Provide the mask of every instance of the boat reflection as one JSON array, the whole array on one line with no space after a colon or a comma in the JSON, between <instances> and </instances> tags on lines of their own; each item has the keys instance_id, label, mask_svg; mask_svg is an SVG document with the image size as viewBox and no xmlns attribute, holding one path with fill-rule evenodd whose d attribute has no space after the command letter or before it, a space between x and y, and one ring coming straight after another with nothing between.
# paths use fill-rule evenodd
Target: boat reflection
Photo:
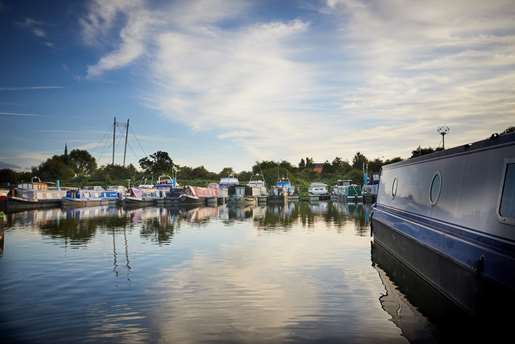
<instances>
[{"instance_id":1,"label":"boat reflection","mask_svg":"<svg viewBox=\"0 0 515 344\"><path fill-rule=\"evenodd\" d=\"M307 227L312 227L319 221L327 223L340 228L350 221L354 223L356 234L362 236L368 234L368 221L369 207L361 205L325 202L311 203L290 203L279 205L239 207L235 206L172 208L144 207L140 208L123 208L110 206L64 209L45 209L7 214L4 225L6 229L14 226L28 228L54 239L63 239L66 246L75 246L86 245L95 235L96 231L109 232L114 231L139 230L140 236L159 244L165 244L170 243L175 233L184 222L190 225L203 225L213 221L220 221L225 224L230 224L236 221L251 221L259 230L289 229L298 224Z\"/></svg>"},{"instance_id":2,"label":"boat reflection","mask_svg":"<svg viewBox=\"0 0 515 344\"><path fill-rule=\"evenodd\" d=\"M496 291L489 290L490 293L498 293L502 299L504 304L497 302L485 307L483 312L474 315L467 312L430 285L411 269L398 260L379 244L372 242L371 247L372 264L378 273L386 292L379 298L382 308L390 315L392 320L410 342L476 342L481 338L490 340L495 337L507 334L510 328L508 317L504 317L507 311L512 311L514 306L513 295L508 296L500 290Z\"/></svg>"}]
</instances>

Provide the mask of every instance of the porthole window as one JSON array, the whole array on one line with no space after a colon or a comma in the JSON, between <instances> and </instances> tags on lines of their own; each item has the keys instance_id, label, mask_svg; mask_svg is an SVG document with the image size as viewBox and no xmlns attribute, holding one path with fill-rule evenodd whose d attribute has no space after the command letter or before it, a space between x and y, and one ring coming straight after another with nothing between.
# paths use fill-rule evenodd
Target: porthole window
<instances>
[{"instance_id":1,"label":"porthole window","mask_svg":"<svg viewBox=\"0 0 515 344\"><path fill-rule=\"evenodd\" d=\"M398 184L398 179L395 177L392 183L392 189L391 191L392 199L396 197Z\"/></svg>"},{"instance_id":2,"label":"porthole window","mask_svg":"<svg viewBox=\"0 0 515 344\"><path fill-rule=\"evenodd\" d=\"M515 161L511 160L505 164L504 175L501 192L499 206L498 211L501 222L515 224Z\"/></svg>"},{"instance_id":3,"label":"porthole window","mask_svg":"<svg viewBox=\"0 0 515 344\"><path fill-rule=\"evenodd\" d=\"M431 182L429 195L429 199L432 206L436 205L440 197L441 190L442 186L442 179L441 175L439 171L437 171L434 175Z\"/></svg>"}]
</instances>

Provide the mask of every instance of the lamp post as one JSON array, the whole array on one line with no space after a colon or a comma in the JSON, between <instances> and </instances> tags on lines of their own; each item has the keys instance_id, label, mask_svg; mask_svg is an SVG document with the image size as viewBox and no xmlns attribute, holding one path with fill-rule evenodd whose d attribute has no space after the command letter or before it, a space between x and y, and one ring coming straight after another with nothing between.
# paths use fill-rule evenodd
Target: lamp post
<instances>
[{"instance_id":1,"label":"lamp post","mask_svg":"<svg viewBox=\"0 0 515 344\"><path fill-rule=\"evenodd\" d=\"M442 126L438 128L437 131L442 137L442 148L445 149L445 136L450 130L451 129L447 126Z\"/></svg>"}]
</instances>

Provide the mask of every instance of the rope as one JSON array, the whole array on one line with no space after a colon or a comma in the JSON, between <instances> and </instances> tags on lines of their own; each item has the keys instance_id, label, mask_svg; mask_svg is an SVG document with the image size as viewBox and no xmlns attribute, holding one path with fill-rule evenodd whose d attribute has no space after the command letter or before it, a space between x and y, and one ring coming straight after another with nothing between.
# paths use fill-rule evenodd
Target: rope
<instances>
[{"instance_id":1,"label":"rope","mask_svg":"<svg viewBox=\"0 0 515 344\"><path fill-rule=\"evenodd\" d=\"M132 127L129 128L131 129L129 129L134 137L135 137L136 141L138 144L141 150L145 157L148 156L142 146L134 131L133 132Z\"/></svg>"}]
</instances>

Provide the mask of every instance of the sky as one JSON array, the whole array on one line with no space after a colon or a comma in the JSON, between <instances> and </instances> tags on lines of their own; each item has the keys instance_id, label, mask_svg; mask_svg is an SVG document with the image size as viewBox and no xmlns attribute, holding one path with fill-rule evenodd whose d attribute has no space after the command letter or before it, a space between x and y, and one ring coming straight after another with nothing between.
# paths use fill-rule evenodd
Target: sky
<instances>
[{"instance_id":1,"label":"sky","mask_svg":"<svg viewBox=\"0 0 515 344\"><path fill-rule=\"evenodd\" d=\"M447 147L473 142L515 125L515 5L513 0L493 0L415 1L407 0L361 1L357 0L281 1L210 0L166 1L127 0L51 1L0 0L0 166L27 169L40 163L53 154L62 154L65 142L70 149L88 149L102 165L111 161L113 116L122 122L131 119L126 161L136 163L141 157L163 149L180 165L203 166L215 172L227 166L246 171L258 160L286 160L296 163L303 157L310 156L321 162L338 156L350 160L358 150L370 158L408 157L417 146L438 146L442 142L436 130L442 124L451 127L446 139ZM115 163L122 163L123 128L118 128Z\"/></svg>"}]
</instances>

